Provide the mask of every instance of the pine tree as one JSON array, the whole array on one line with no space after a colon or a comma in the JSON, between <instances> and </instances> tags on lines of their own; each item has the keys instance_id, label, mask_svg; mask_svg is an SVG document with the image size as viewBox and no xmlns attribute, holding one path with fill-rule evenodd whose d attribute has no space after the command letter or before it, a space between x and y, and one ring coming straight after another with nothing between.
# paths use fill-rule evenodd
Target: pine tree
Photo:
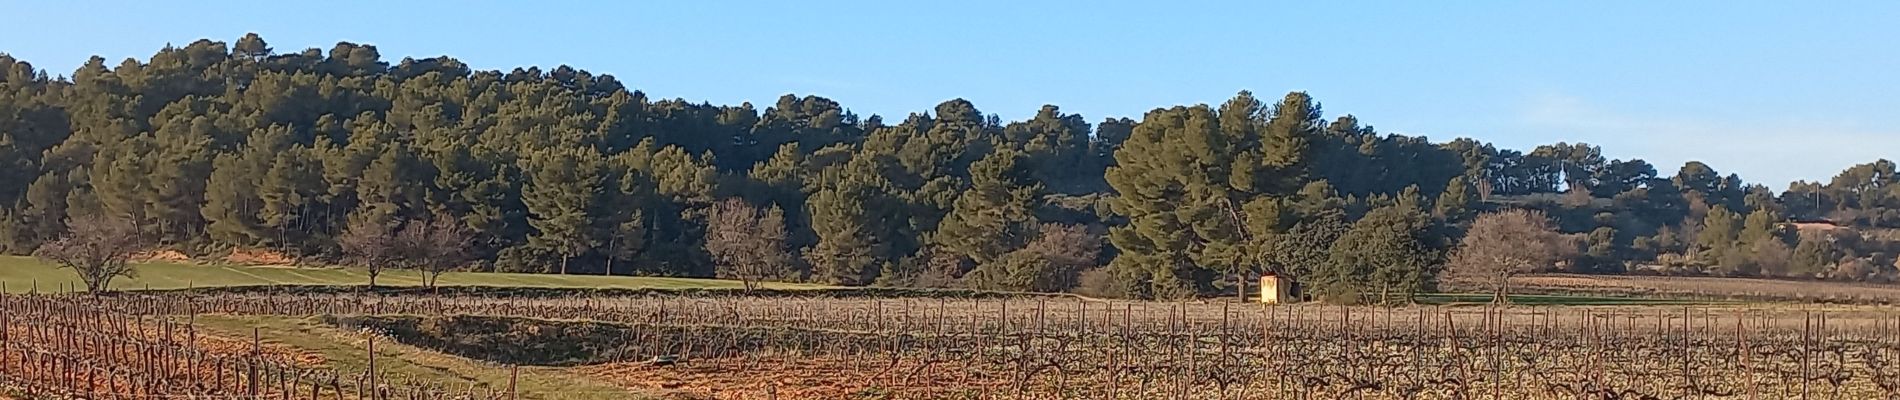
<instances>
[{"instance_id":1,"label":"pine tree","mask_svg":"<svg viewBox=\"0 0 1900 400\"><path fill-rule=\"evenodd\" d=\"M753 184L753 189L745 196L750 200L763 204L774 204L782 209L788 244L796 249L808 246L816 241L804 209L807 195L804 190L808 177L805 154L799 150L799 144L790 143L783 145L769 158L758 163L748 172L747 177Z\"/></svg>"},{"instance_id":2,"label":"pine tree","mask_svg":"<svg viewBox=\"0 0 1900 400\"><path fill-rule=\"evenodd\" d=\"M818 244L805 254L812 267L813 279L824 283L844 285L865 285L875 280L880 261L875 256L881 249L864 217L872 192L870 187L848 183L840 187L823 189L813 194L808 203L808 211L812 217L812 225L819 238Z\"/></svg>"},{"instance_id":3,"label":"pine tree","mask_svg":"<svg viewBox=\"0 0 1900 400\"><path fill-rule=\"evenodd\" d=\"M383 217L402 220L425 213L423 186L417 183L430 181L426 171L416 160L412 151L404 143L397 142L386 148L363 169L355 188L355 197L361 204L374 205L389 213Z\"/></svg>"},{"instance_id":4,"label":"pine tree","mask_svg":"<svg viewBox=\"0 0 1900 400\"><path fill-rule=\"evenodd\" d=\"M1321 118L1321 105L1304 92L1290 92L1272 108L1272 114L1261 138L1262 156L1261 163L1273 173L1269 181L1275 185L1268 192L1291 192L1304 184L1306 172L1305 166L1310 158L1312 138L1318 135Z\"/></svg>"},{"instance_id":5,"label":"pine tree","mask_svg":"<svg viewBox=\"0 0 1900 400\"><path fill-rule=\"evenodd\" d=\"M1781 238L1778 227L1780 218L1773 209L1756 209L1747 216L1739 229L1735 242L1718 259L1725 272L1738 275L1755 276L1778 269L1786 269L1778 264L1785 263L1785 255L1779 254L1788 248Z\"/></svg>"},{"instance_id":6,"label":"pine tree","mask_svg":"<svg viewBox=\"0 0 1900 400\"><path fill-rule=\"evenodd\" d=\"M1259 268L1249 238L1267 237L1275 232L1245 232L1243 206L1260 197L1288 197L1305 183L1301 163L1307 152L1307 137L1317 129L1318 109L1301 93L1290 94L1269 116L1251 94L1242 92L1216 112L1206 106L1180 107L1149 112L1115 154L1116 166L1109 169L1106 178L1120 195L1113 204L1115 212L1128 218L1128 225L1114 229L1109 236L1123 253L1116 261L1127 268L1146 269L1147 289L1138 295L1161 297L1180 297L1212 291L1215 278L1223 274L1244 282L1246 272Z\"/></svg>"},{"instance_id":7,"label":"pine tree","mask_svg":"<svg viewBox=\"0 0 1900 400\"><path fill-rule=\"evenodd\" d=\"M274 155L258 187L257 195L261 204L258 213L258 219L265 231L266 242L285 250L302 242L310 233L312 215L323 193L322 165L312 158L312 152L305 147L295 146Z\"/></svg>"},{"instance_id":8,"label":"pine tree","mask_svg":"<svg viewBox=\"0 0 1900 400\"><path fill-rule=\"evenodd\" d=\"M26 208L17 217L19 238L24 248L29 248L43 240L49 240L65 230L64 222L70 216L68 196L75 192L72 180L65 174L54 172L45 174L34 180L25 192Z\"/></svg>"},{"instance_id":9,"label":"pine tree","mask_svg":"<svg viewBox=\"0 0 1900 400\"><path fill-rule=\"evenodd\" d=\"M1413 294L1429 289L1440 264L1442 255L1438 239L1431 235L1431 223L1427 215L1418 207L1401 203L1375 209L1355 223L1330 246L1327 267L1308 280L1321 296L1351 302L1359 295L1376 293L1378 303L1390 303L1394 292L1404 295L1409 302Z\"/></svg>"},{"instance_id":10,"label":"pine tree","mask_svg":"<svg viewBox=\"0 0 1900 400\"><path fill-rule=\"evenodd\" d=\"M28 254L41 244L33 235L25 218L18 216L12 208L0 208L0 254Z\"/></svg>"},{"instance_id":11,"label":"pine tree","mask_svg":"<svg viewBox=\"0 0 1900 400\"><path fill-rule=\"evenodd\" d=\"M1400 192L1394 196L1394 205L1406 209L1410 209L1423 210L1431 206L1424 201L1426 201L1418 186L1412 185L1406 187Z\"/></svg>"},{"instance_id":12,"label":"pine tree","mask_svg":"<svg viewBox=\"0 0 1900 400\"><path fill-rule=\"evenodd\" d=\"M234 55L246 57L255 60L261 60L271 54L272 50L260 36L255 33L248 33L239 39L232 49Z\"/></svg>"},{"instance_id":13,"label":"pine tree","mask_svg":"<svg viewBox=\"0 0 1900 400\"><path fill-rule=\"evenodd\" d=\"M212 148L217 128L211 118L194 114L212 105L189 100L168 106L161 114L175 114L152 135L156 146L150 156L152 169L144 173L152 183L153 190L146 192L146 215L151 218L159 234L169 238L197 242L196 234L202 231L204 221L200 213L200 207L207 193L205 187L212 169Z\"/></svg>"},{"instance_id":14,"label":"pine tree","mask_svg":"<svg viewBox=\"0 0 1900 400\"><path fill-rule=\"evenodd\" d=\"M597 230L602 238L601 249L606 262L603 274L612 276L615 263L621 260L631 260L646 250L650 225L646 210L657 201L652 180L641 171L632 168L630 155L624 154L608 159L609 166L604 172L611 179L607 180L603 201L598 202Z\"/></svg>"},{"instance_id":15,"label":"pine tree","mask_svg":"<svg viewBox=\"0 0 1900 400\"><path fill-rule=\"evenodd\" d=\"M1462 221L1470 218L1472 208L1479 197L1473 187L1466 182L1466 177L1461 175L1452 179L1434 204L1433 215L1441 220L1450 221Z\"/></svg>"},{"instance_id":16,"label":"pine tree","mask_svg":"<svg viewBox=\"0 0 1900 400\"><path fill-rule=\"evenodd\" d=\"M1011 147L1024 153L1021 162L1027 165L1034 179L1055 192L1077 194L1084 193L1096 189L1092 183L1099 180L1101 170L1089 167L1091 159L1088 154L1091 141L1089 136L1090 126L1080 115L1061 113L1057 106L1046 105L1028 121L1008 124L1002 131L1002 137Z\"/></svg>"},{"instance_id":17,"label":"pine tree","mask_svg":"<svg viewBox=\"0 0 1900 400\"><path fill-rule=\"evenodd\" d=\"M1765 209L1757 209L1746 217L1738 234L1738 248L1751 249L1758 244L1769 241L1780 241L1779 226L1780 218L1773 210Z\"/></svg>"},{"instance_id":18,"label":"pine tree","mask_svg":"<svg viewBox=\"0 0 1900 400\"><path fill-rule=\"evenodd\" d=\"M1213 207L1219 199L1209 199L1209 188L1226 186L1204 173L1211 165L1226 165L1232 150L1209 140L1215 136L1215 114L1204 105L1192 108L1180 107L1149 112L1115 155L1117 166L1108 169L1107 180L1121 195L1111 203L1115 212L1128 218L1128 224L1111 230L1110 239L1124 253L1113 262L1122 268L1143 272L1127 275L1143 282L1131 286L1138 289L1137 296L1160 298L1187 297L1199 291L1197 282L1206 271L1191 262L1190 245L1198 240L1192 233L1189 217L1215 218L1221 216ZM1181 142L1198 137L1199 142Z\"/></svg>"},{"instance_id":19,"label":"pine tree","mask_svg":"<svg viewBox=\"0 0 1900 400\"><path fill-rule=\"evenodd\" d=\"M796 199L803 196L801 192L804 182L804 175L802 165L804 161L804 154L800 152L797 144L789 143L781 146L771 157L756 164L749 171L746 177L759 186L751 195L754 199L777 202Z\"/></svg>"},{"instance_id":20,"label":"pine tree","mask_svg":"<svg viewBox=\"0 0 1900 400\"><path fill-rule=\"evenodd\" d=\"M1714 261L1719 264L1727 253L1734 249L1739 236L1741 220L1724 206L1718 206L1712 208L1704 218L1702 228L1696 239L1696 244L1700 252L1697 258ZM1732 265L1721 265L1725 268L1734 268L1739 267Z\"/></svg>"},{"instance_id":21,"label":"pine tree","mask_svg":"<svg viewBox=\"0 0 1900 400\"><path fill-rule=\"evenodd\" d=\"M149 223L150 219L147 215L146 200L152 190L152 181L145 176L151 169L146 155L149 150L149 136L139 136L103 148L94 159L89 180L105 212L128 221L143 230Z\"/></svg>"},{"instance_id":22,"label":"pine tree","mask_svg":"<svg viewBox=\"0 0 1900 400\"><path fill-rule=\"evenodd\" d=\"M604 185L599 154L591 148L548 148L530 155L522 169L528 173L529 182L522 194L522 200L530 214L528 221L534 230L527 244L560 258L558 273L567 274L570 261L599 246L599 238L590 227L596 216L589 213L599 209L598 201Z\"/></svg>"},{"instance_id":23,"label":"pine tree","mask_svg":"<svg viewBox=\"0 0 1900 400\"><path fill-rule=\"evenodd\" d=\"M769 279L789 280L799 276L793 252L793 247L789 246L785 212L776 205L766 207L758 224L757 236L759 244L756 249L759 253L760 267L765 271L761 274Z\"/></svg>"},{"instance_id":24,"label":"pine tree","mask_svg":"<svg viewBox=\"0 0 1900 400\"><path fill-rule=\"evenodd\" d=\"M1798 277L1809 278L1819 277L1831 270L1834 264L1839 258L1834 247L1834 241L1825 234L1815 233L1800 234L1798 245L1794 248L1790 266L1792 274Z\"/></svg>"},{"instance_id":25,"label":"pine tree","mask_svg":"<svg viewBox=\"0 0 1900 400\"><path fill-rule=\"evenodd\" d=\"M1583 253L1571 268L1576 271L1590 273L1623 273L1623 267L1619 262L1619 245L1617 241L1618 231L1615 227L1603 226L1590 231L1583 239Z\"/></svg>"},{"instance_id":26,"label":"pine tree","mask_svg":"<svg viewBox=\"0 0 1900 400\"><path fill-rule=\"evenodd\" d=\"M1013 150L1001 149L971 165L972 185L957 198L954 209L939 227L936 239L951 251L966 256L980 265L997 260L1001 255L1020 247L1033 236L1036 221L1032 211L1042 192L1042 186L1031 179L1026 167L1020 165L1023 155Z\"/></svg>"},{"instance_id":27,"label":"pine tree","mask_svg":"<svg viewBox=\"0 0 1900 400\"><path fill-rule=\"evenodd\" d=\"M380 178L392 178L398 153L387 148L397 144L394 128L377 120L373 114L365 113L348 120L346 128L328 118L320 119L313 130L347 136L340 138L341 144L321 136L313 149L317 149L325 185L323 196L329 200L324 213L324 225L331 234L340 233L347 222L347 217L368 206L359 194L364 181L370 179L369 168L380 159L388 158L382 165L391 167L380 169L376 175ZM368 192L383 193L378 188L396 188L393 184L371 183ZM391 208L386 204L383 209Z\"/></svg>"},{"instance_id":28,"label":"pine tree","mask_svg":"<svg viewBox=\"0 0 1900 400\"><path fill-rule=\"evenodd\" d=\"M212 165L212 172L206 185L206 198L200 209L201 216L208 222L207 232L212 240L222 243L240 246L254 246L263 242L266 235L257 219L258 183L251 174L263 172L237 154L229 153L217 156Z\"/></svg>"}]
</instances>

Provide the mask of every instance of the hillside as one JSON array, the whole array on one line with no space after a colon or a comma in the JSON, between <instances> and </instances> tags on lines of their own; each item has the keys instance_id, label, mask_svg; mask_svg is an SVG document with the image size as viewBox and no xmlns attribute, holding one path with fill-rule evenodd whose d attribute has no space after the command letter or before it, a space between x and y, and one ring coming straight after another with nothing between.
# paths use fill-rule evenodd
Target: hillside
<instances>
[{"instance_id":1,"label":"hillside","mask_svg":"<svg viewBox=\"0 0 1900 400\"><path fill-rule=\"evenodd\" d=\"M367 272L359 268L314 268L202 265L171 262L153 262L138 265L138 277L117 279L112 284L113 289L172 289L192 287L262 285L359 285L367 283ZM507 273L451 272L443 275L440 281L443 286L485 286L636 289L645 288L679 289L692 288L740 288L742 283L729 280L653 277L595 276ZM42 291L57 290L62 285L83 286L71 271L56 268L29 257L0 256L0 282L5 282L7 293L19 293L31 290L36 283ZM392 286L421 286L421 277L413 271L391 270L379 277L378 284ZM800 284L768 283L767 288L813 288L821 286Z\"/></svg>"},{"instance_id":2,"label":"hillside","mask_svg":"<svg viewBox=\"0 0 1900 400\"><path fill-rule=\"evenodd\" d=\"M1274 272L1332 283L1308 288L1339 299L1376 291L1412 292L1432 287L1465 228L1484 215L1518 208L1538 211L1585 250L1565 262L1571 272L1614 274L1645 264L1674 264L1694 274L1869 281L1900 281L1900 242L1844 234L1792 234L1778 224L1793 219L1825 219L1856 228L1900 228L1900 176L1886 159L1848 167L1828 182L1756 182L1695 160L1672 166L1612 157L1597 144L1560 142L1512 150L1476 139L1394 135L1299 90L1268 96L1241 89L1220 103L1160 104L1138 116L1084 116L1050 103L1026 118L1007 119L958 97L900 114L860 115L833 98L788 94L769 102L730 104L649 97L636 82L567 65L483 71L451 56L386 59L374 45L346 42L324 49L277 49L254 33L233 41L197 40L115 64L95 56L73 71L51 71L0 53L0 166L0 254L31 255L85 227L123 227L128 235L195 258L234 248L269 248L298 260L386 259L424 246L448 252L409 265L491 265L499 270L550 274L799 277L839 286L969 287L990 290L1056 292L1077 289L1114 297L1175 298L1218 295L1242 277ZM155 267L151 283L353 280L349 271L227 272L232 278ZM557 275L548 284L579 284Z\"/></svg>"}]
</instances>

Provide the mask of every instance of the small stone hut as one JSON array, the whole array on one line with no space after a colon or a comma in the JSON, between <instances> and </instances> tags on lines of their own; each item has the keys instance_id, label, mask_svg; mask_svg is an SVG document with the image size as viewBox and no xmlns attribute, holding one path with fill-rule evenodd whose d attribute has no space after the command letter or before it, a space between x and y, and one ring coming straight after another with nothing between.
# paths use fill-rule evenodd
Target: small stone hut
<instances>
[{"instance_id":1,"label":"small stone hut","mask_svg":"<svg viewBox=\"0 0 1900 400\"><path fill-rule=\"evenodd\" d=\"M1295 301L1294 283L1289 279L1284 279L1276 274L1268 273L1261 276L1259 286L1260 290L1259 294L1259 298L1262 303L1274 304L1287 303Z\"/></svg>"}]
</instances>

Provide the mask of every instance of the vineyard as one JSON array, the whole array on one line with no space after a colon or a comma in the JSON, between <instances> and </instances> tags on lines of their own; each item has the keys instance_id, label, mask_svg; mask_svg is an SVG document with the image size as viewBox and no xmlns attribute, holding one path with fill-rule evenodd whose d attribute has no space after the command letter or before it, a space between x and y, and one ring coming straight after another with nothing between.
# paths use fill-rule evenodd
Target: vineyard
<instances>
[{"instance_id":1,"label":"vineyard","mask_svg":"<svg viewBox=\"0 0 1900 400\"><path fill-rule=\"evenodd\" d=\"M1826 311L1687 307L1590 307L1568 308L1263 306L1258 304L1122 302L1070 298L914 299L710 296L545 296L178 293L103 296L7 295L0 300L0 382L12 397L62 399L258 398L279 399L522 399L609 398L730 399L1862 399L1900 397L1900 315L1874 308L1833 308ZM365 366L341 366L321 354L261 339L271 332L213 329L204 322L216 318L308 318L336 328L369 357ZM377 346L412 346L478 362L507 379L446 382L402 376L377 365ZM521 388L515 380L519 370L565 373L625 389L621 394Z\"/></svg>"}]
</instances>

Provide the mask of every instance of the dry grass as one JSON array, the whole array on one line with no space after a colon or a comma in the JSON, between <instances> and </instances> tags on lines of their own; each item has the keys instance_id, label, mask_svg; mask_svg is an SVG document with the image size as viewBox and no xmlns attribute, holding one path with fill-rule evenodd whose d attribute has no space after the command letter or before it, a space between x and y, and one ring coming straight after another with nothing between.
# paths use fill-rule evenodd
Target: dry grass
<instances>
[{"instance_id":1,"label":"dry grass","mask_svg":"<svg viewBox=\"0 0 1900 400\"><path fill-rule=\"evenodd\" d=\"M1768 301L1786 301L1867 304L1900 304L1900 286L1865 283L1712 277L1624 276L1564 274L1541 274L1512 278L1513 291L1525 293L1568 294L1581 294L1601 296L1623 296ZM1450 286L1470 290L1478 286L1453 282Z\"/></svg>"}]
</instances>

